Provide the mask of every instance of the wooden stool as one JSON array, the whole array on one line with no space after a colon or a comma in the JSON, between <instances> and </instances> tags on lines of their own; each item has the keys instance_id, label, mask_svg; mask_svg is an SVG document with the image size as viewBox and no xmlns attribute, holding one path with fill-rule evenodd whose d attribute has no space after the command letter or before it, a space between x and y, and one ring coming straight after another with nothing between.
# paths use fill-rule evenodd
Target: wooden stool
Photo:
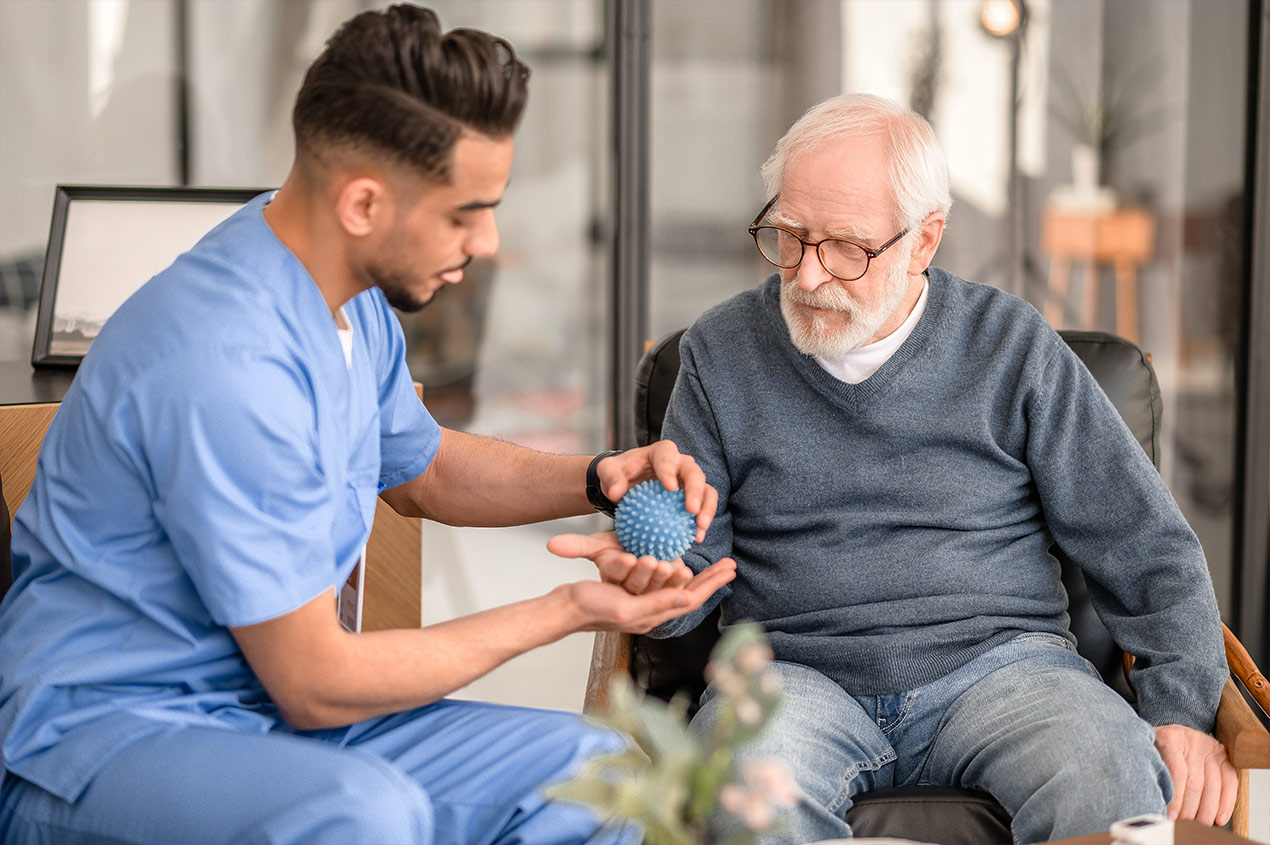
<instances>
[{"instance_id":1,"label":"wooden stool","mask_svg":"<svg viewBox=\"0 0 1270 845\"><path fill-rule=\"evenodd\" d=\"M1116 281L1116 333L1133 342L1138 342L1138 312L1137 269L1150 259L1154 243L1155 221L1151 213L1141 208L1127 207L1105 211L1087 211L1050 206L1044 210L1042 244L1051 259L1047 297L1044 312L1047 322L1061 329L1070 273L1075 262L1084 264L1081 328L1096 330L1100 267L1108 264L1114 269Z\"/></svg>"}]
</instances>

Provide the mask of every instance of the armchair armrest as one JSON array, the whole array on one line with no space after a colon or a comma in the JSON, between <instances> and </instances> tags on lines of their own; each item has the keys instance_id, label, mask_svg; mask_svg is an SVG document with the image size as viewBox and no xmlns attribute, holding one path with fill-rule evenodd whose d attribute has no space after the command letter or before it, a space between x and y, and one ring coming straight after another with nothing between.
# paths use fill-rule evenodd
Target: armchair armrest
<instances>
[{"instance_id":1,"label":"armchair armrest","mask_svg":"<svg viewBox=\"0 0 1270 845\"><path fill-rule=\"evenodd\" d=\"M1228 678L1222 692L1217 715L1215 735L1226 749L1231 762L1237 769L1270 768L1270 735L1240 693L1233 679ZM1223 624L1223 632L1228 664L1232 675L1242 683L1251 697L1263 711L1270 715L1270 687L1246 650L1235 635Z\"/></svg>"},{"instance_id":2,"label":"armchair armrest","mask_svg":"<svg viewBox=\"0 0 1270 845\"><path fill-rule=\"evenodd\" d=\"M1223 688L1216 717L1214 735L1225 748L1232 765L1239 769L1270 768L1270 734L1240 693L1235 681L1236 677L1262 710L1270 716L1270 686L1238 639L1223 623L1222 628L1229 671L1233 677L1228 677ZM1125 652L1123 663L1126 682L1135 657Z\"/></svg>"},{"instance_id":3,"label":"armchair armrest","mask_svg":"<svg viewBox=\"0 0 1270 845\"><path fill-rule=\"evenodd\" d=\"M1231 822L1233 832L1244 837L1248 835L1250 823L1250 782L1249 769L1270 769L1270 735L1240 693L1233 679L1228 677L1223 688L1216 717L1215 736L1225 748L1230 761L1237 771L1237 794Z\"/></svg>"},{"instance_id":4,"label":"armchair armrest","mask_svg":"<svg viewBox=\"0 0 1270 845\"><path fill-rule=\"evenodd\" d=\"M1223 624L1222 626L1227 659L1230 670L1241 682L1264 713L1270 716L1270 685L1258 669L1251 657L1237 637Z\"/></svg>"},{"instance_id":5,"label":"armchair armrest","mask_svg":"<svg viewBox=\"0 0 1270 845\"><path fill-rule=\"evenodd\" d=\"M1215 734L1226 750L1231 763L1237 770L1238 776L1237 794L1231 828L1236 834L1247 837L1249 828L1250 781L1248 769L1270 769L1270 734L1260 722L1241 694L1233 679L1228 677L1222 692L1216 719ZM1223 624L1223 632L1228 665L1232 675L1242 683L1251 697L1264 712L1270 715L1270 692L1266 680L1236 636Z\"/></svg>"},{"instance_id":6,"label":"armchair armrest","mask_svg":"<svg viewBox=\"0 0 1270 845\"><path fill-rule=\"evenodd\" d=\"M1252 710L1239 692L1233 680L1228 678L1222 692L1216 719L1215 736L1226 749L1230 762L1236 769L1270 768L1270 732L1261 724Z\"/></svg>"},{"instance_id":7,"label":"armchair armrest","mask_svg":"<svg viewBox=\"0 0 1270 845\"><path fill-rule=\"evenodd\" d=\"M629 634L612 632L597 632L595 636L583 707L583 712L591 712L606 707L609 702L609 685L616 676L629 675L632 646L632 639Z\"/></svg>"}]
</instances>

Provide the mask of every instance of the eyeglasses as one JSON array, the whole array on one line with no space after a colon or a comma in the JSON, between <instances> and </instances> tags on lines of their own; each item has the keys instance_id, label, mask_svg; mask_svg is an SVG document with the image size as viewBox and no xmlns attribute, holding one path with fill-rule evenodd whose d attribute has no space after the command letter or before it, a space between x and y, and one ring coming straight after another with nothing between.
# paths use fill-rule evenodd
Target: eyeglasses
<instances>
[{"instance_id":1,"label":"eyeglasses","mask_svg":"<svg viewBox=\"0 0 1270 845\"><path fill-rule=\"evenodd\" d=\"M764 259L781 269L793 269L800 265L808 247L814 248L822 265L829 274L842 281L853 281L865 276L871 262L911 231L911 227L905 229L875 250L841 238L826 238L816 243L808 242L792 231L780 226L759 224L779 198L779 193L767 203L747 229L754 238L758 249Z\"/></svg>"}]
</instances>

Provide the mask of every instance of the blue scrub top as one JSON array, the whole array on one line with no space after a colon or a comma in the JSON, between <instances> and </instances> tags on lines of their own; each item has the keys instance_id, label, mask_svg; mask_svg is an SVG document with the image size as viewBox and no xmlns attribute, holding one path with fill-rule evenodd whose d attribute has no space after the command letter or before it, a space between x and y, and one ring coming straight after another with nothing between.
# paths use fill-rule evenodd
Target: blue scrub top
<instances>
[{"instance_id":1,"label":"blue scrub top","mask_svg":"<svg viewBox=\"0 0 1270 845\"><path fill-rule=\"evenodd\" d=\"M351 379L331 313L309 274L262 219L269 194L255 198L127 300L97 336L45 437L33 488L15 518L12 546L15 582L0 608L0 745L6 769L71 802L107 760L140 737L187 724L264 733L279 725L279 715L226 628L257 623L288 613L347 579L369 534L378 493L420 475L438 450L441 430L417 399L406 365L401 327L378 288L365 291L344 306L354 337Z\"/></svg>"}]
</instances>

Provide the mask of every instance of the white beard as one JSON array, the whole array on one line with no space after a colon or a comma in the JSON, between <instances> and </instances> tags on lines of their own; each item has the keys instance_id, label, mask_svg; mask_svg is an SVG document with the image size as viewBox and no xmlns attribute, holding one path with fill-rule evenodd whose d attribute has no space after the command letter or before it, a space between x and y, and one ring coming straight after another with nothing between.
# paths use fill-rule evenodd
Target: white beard
<instances>
[{"instance_id":1,"label":"white beard","mask_svg":"<svg viewBox=\"0 0 1270 845\"><path fill-rule=\"evenodd\" d=\"M827 282L809 293L798 286L796 277L781 283L780 307L793 344L802 354L829 359L840 359L848 352L865 344L896 311L908 290L909 282L907 271L909 254L896 255L881 292L882 299L870 310L838 284ZM795 308L796 304L839 312L835 315L826 316Z\"/></svg>"}]
</instances>

